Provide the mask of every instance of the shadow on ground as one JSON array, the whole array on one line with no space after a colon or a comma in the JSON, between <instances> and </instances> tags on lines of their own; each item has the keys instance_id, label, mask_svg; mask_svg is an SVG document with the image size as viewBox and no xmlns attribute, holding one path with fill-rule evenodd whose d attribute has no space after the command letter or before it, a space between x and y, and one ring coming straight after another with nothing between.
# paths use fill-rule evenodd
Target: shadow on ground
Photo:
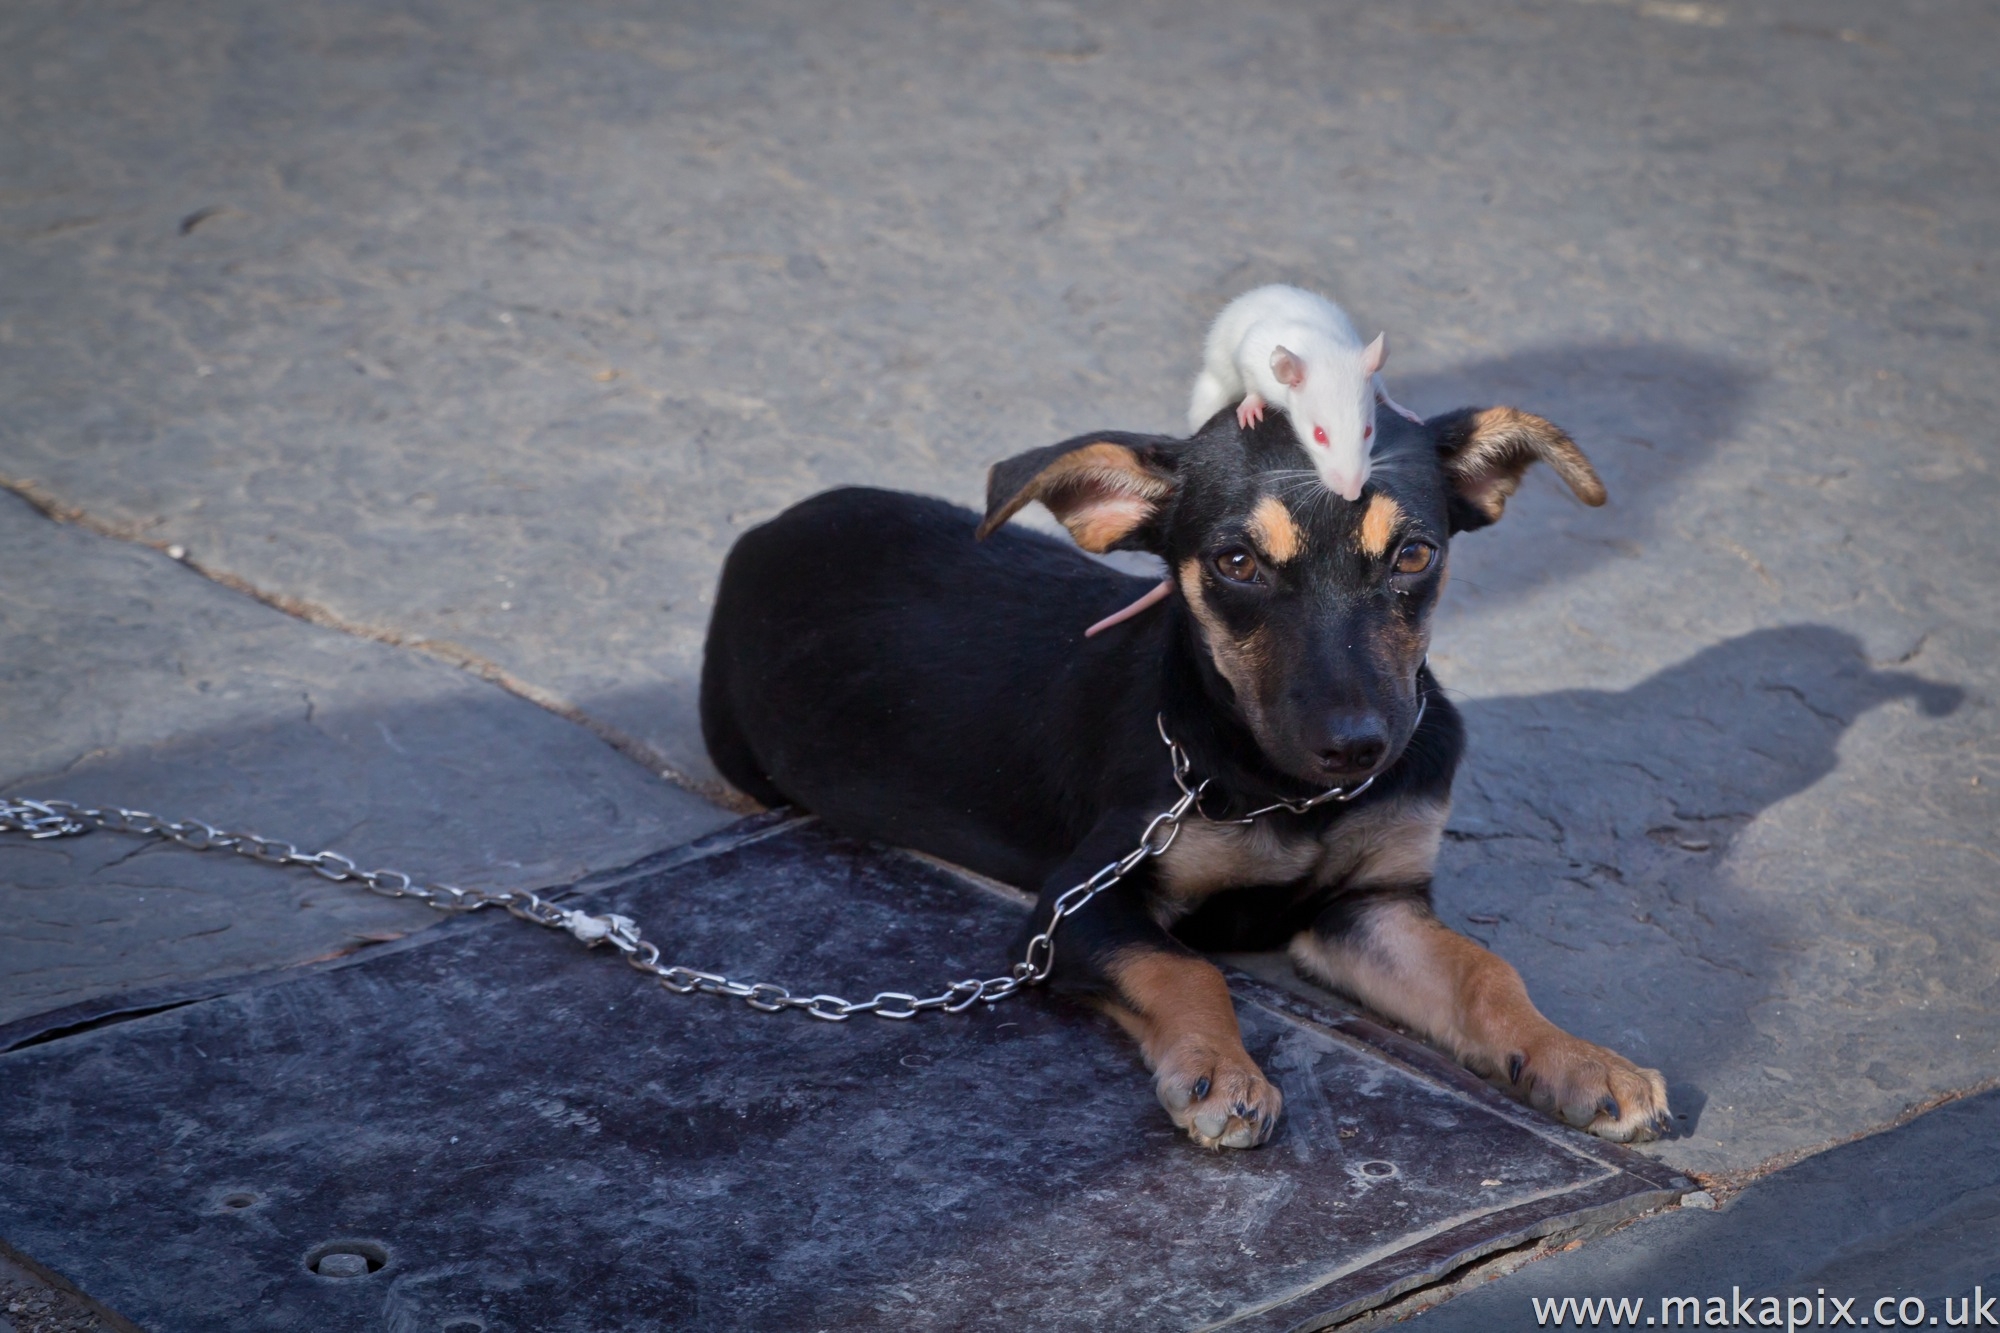
<instances>
[{"instance_id":1,"label":"shadow on ground","mask_svg":"<svg viewBox=\"0 0 2000 1333\"><path fill-rule=\"evenodd\" d=\"M1624 691L1576 690L1466 702L1473 743L1438 880L1443 914L1520 966L1539 1002L1556 1022L1667 1071L1687 1135L1700 1128L1700 1105L1719 1079L1759 1091L1762 1117L1784 1121L1788 1103L1838 1094L1842 1083L1821 1046L1803 1048L1782 1081L1754 1075L1773 1063L1745 1018L1761 1004L1817 985L1815 947L1829 908L1824 897L1772 897L1732 868L1737 844L1756 817L1836 771L1842 735L1868 710L1906 699L1934 718L1958 708L1959 688L1868 664L1852 635L1810 624L1756 632L1716 645ZM235 734L215 733L77 766L33 793L148 806L170 816L193 815L423 873L443 865L459 873L493 857L495 834L476 818L489 784L539 767L535 751L462 757L448 772L375 784L374 767L407 757L374 752L415 741L440 754L454 752L436 708L388 706L347 716L332 710ZM87 839L0 847L0 866L22 902L13 948L33 950L56 1003L170 979L177 970L211 975L302 960L419 923L358 891L300 874L96 833ZM578 836L629 820L602 783L577 791ZM1867 913L1881 883L1827 885L1846 911ZM1949 970L1978 960L1943 956L1899 985L1957 984ZM528 839L560 862L561 812L550 810ZM502 879L517 882L526 866L504 857ZM331 946L318 914L343 918ZM301 758L328 742L302 785ZM672 921L647 923L671 947ZM289 809L267 798L288 791L296 798ZM147 960L136 975L122 958Z\"/></svg>"},{"instance_id":2,"label":"shadow on ground","mask_svg":"<svg viewBox=\"0 0 2000 1333\"><path fill-rule=\"evenodd\" d=\"M1709 1080L1746 1060L1757 1006L1816 986L1832 915L1868 911L1900 888L1866 878L1821 884L1811 896L1775 893L1738 866L1738 842L1761 813L1811 788L1838 768L1840 740L1861 715L1895 701L1910 700L1929 718L1953 714L1966 696L1959 687L1871 666L1853 635L1818 625L1759 630L1718 644L1623 691L1571 690L1464 702L1473 747L1460 781L1437 884L1447 917L1518 964L1550 1018L1666 1071L1685 1134L1696 1130ZM1773 1061L1768 1082L1802 1097L1841 1096L1844 1070L1782 1069Z\"/></svg>"},{"instance_id":3,"label":"shadow on ground","mask_svg":"<svg viewBox=\"0 0 2000 1333\"><path fill-rule=\"evenodd\" d=\"M1501 1281L1482 1286L1422 1317L1424 1333L1502 1333L1548 1326L1534 1316L1533 1299L1636 1297L1645 1301L1646 1320L1670 1324L1657 1302L1666 1297L1723 1301L1748 1292L1761 1314L1766 1296L1818 1298L1819 1294L1850 1301L1849 1320L1874 1319L1874 1302L1886 1296L1924 1300L1928 1319L1967 1324L1962 1297L1978 1285L1989 1299L2000 1280L2000 1091L1953 1103L1900 1128L1824 1152L1748 1190L1718 1213L1686 1209L1630 1228L1574 1253L1559 1253ZM1672 1320L1673 1324L1725 1324L1726 1318Z\"/></svg>"},{"instance_id":4,"label":"shadow on ground","mask_svg":"<svg viewBox=\"0 0 2000 1333\"><path fill-rule=\"evenodd\" d=\"M1392 389L1405 404L1426 417L1462 406L1507 405L1548 417L1567 429L1599 471L1611 497L1602 509L1591 511L1570 498L1557 481L1537 470L1502 522L1471 541L1452 544L1454 586L1485 606L1508 601L1534 588L1577 577L1609 559L1634 557L1657 532L1683 486L1738 429L1759 376L1745 367L1673 343L1556 345L1393 379Z\"/></svg>"}]
</instances>

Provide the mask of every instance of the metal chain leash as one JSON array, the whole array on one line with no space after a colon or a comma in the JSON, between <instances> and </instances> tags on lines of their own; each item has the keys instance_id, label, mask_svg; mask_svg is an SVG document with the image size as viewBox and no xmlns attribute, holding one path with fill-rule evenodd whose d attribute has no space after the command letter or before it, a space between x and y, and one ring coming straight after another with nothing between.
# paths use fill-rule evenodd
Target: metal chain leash
<instances>
[{"instance_id":1,"label":"metal chain leash","mask_svg":"<svg viewBox=\"0 0 2000 1333\"><path fill-rule=\"evenodd\" d=\"M395 869L364 870L348 857L331 850L305 854L289 842L225 830L196 819L171 821L141 810L89 807L58 799L0 798L0 833L20 833L32 840L81 835L96 830L160 838L197 851L226 851L278 866L300 866L332 882L355 882L383 897L413 899L441 913L465 913L496 906L527 922L568 932L589 947L609 943L634 967L676 994L705 993L739 999L759 1011L800 1010L816 1018L838 1022L860 1013L904 1021L930 1009L957 1014L977 1003L995 1004L1047 979L1055 964L1055 935L1060 925L1146 860L1168 851L1190 811L1207 820L1198 805L1208 781L1189 785L1189 757L1167 733L1163 717L1157 720L1161 737L1169 749L1179 800L1149 821L1136 847L1053 899L1048 924L1028 941L1022 958L1003 976L957 980L930 997L885 990L862 1002L827 994L802 996L771 982L745 983L719 973L660 963L660 947L644 938L636 921L620 914L592 914L559 906L526 889L487 891L418 881ZM1214 822L1245 823L1278 807L1300 813L1327 800L1351 801L1372 783L1372 778L1351 790L1334 787L1310 800L1266 806L1246 818Z\"/></svg>"}]
</instances>

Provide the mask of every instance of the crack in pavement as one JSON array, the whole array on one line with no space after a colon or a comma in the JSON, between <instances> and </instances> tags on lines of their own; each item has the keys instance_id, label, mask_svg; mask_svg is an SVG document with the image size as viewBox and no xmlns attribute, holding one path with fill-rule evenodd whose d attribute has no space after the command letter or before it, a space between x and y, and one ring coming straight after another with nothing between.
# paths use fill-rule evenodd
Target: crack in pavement
<instances>
[{"instance_id":1,"label":"crack in pavement","mask_svg":"<svg viewBox=\"0 0 2000 1333\"><path fill-rule=\"evenodd\" d=\"M161 844L151 840L147 840L98 867L97 873L102 873L122 866L134 858L157 849Z\"/></svg>"},{"instance_id":2,"label":"crack in pavement","mask_svg":"<svg viewBox=\"0 0 2000 1333\"><path fill-rule=\"evenodd\" d=\"M262 588L229 571L203 564L177 545L146 535L148 525L104 520L47 492L34 480L0 476L0 488L13 493L50 521L78 527L100 536L157 551L201 577L298 620L347 635L414 652L466 672L585 730L616 752L664 780L710 802L738 814L758 813L763 808L719 781L705 781L681 771L650 745L593 716L569 701L448 640L411 636L390 628L353 621L318 603Z\"/></svg>"},{"instance_id":3,"label":"crack in pavement","mask_svg":"<svg viewBox=\"0 0 2000 1333\"><path fill-rule=\"evenodd\" d=\"M2000 1075L1965 1087L1945 1091L1906 1106L1902 1112L1885 1122L1858 1130L1845 1136L1781 1153L1744 1168L1714 1172L1688 1171L1721 1203L1763 1178L1825 1152L1896 1129L1938 1108L2000 1087Z\"/></svg>"},{"instance_id":4,"label":"crack in pavement","mask_svg":"<svg viewBox=\"0 0 2000 1333\"><path fill-rule=\"evenodd\" d=\"M1795 686L1780 682L1763 682L1757 687L1767 692L1779 693L1792 697L1811 713L1820 719L1843 727L1850 725L1851 720L1817 705L1801 690Z\"/></svg>"}]
</instances>

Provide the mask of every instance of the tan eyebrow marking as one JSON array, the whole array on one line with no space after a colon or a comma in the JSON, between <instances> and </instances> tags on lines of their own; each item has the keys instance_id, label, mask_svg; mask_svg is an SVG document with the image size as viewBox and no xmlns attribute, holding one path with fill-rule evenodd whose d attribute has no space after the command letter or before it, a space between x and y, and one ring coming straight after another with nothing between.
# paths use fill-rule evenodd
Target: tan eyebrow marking
<instances>
[{"instance_id":1,"label":"tan eyebrow marking","mask_svg":"<svg viewBox=\"0 0 2000 1333\"><path fill-rule=\"evenodd\" d=\"M1296 557L1304 549L1304 536L1285 505L1275 497L1265 496L1254 508L1247 524L1250 535L1273 561L1283 564Z\"/></svg>"},{"instance_id":2,"label":"tan eyebrow marking","mask_svg":"<svg viewBox=\"0 0 2000 1333\"><path fill-rule=\"evenodd\" d=\"M1371 499L1360 524L1359 537L1361 548L1366 555L1378 557L1386 553L1388 545L1403 515L1399 505L1390 497L1378 493Z\"/></svg>"}]
</instances>

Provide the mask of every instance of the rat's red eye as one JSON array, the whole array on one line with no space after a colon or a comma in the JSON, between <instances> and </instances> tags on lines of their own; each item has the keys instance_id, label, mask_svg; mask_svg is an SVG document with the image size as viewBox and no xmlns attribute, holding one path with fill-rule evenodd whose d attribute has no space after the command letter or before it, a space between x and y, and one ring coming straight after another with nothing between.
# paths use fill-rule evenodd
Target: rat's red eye
<instances>
[{"instance_id":1,"label":"rat's red eye","mask_svg":"<svg viewBox=\"0 0 2000 1333\"><path fill-rule=\"evenodd\" d=\"M1313 438L1315 442L1321 445L1326 445L1329 443L1327 434L1324 428L1316 425L1313 430Z\"/></svg>"},{"instance_id":2,"label":"rat's red eye","mask_svg":"<svg viewBox=\"0 0 2000 1333\"><path fill-rule=\"evenodd\" d=\"M1364 428L1363 435L1364 440L1372 437L1374 430L1372 425Z\"/></svg>"}]
</instances>

